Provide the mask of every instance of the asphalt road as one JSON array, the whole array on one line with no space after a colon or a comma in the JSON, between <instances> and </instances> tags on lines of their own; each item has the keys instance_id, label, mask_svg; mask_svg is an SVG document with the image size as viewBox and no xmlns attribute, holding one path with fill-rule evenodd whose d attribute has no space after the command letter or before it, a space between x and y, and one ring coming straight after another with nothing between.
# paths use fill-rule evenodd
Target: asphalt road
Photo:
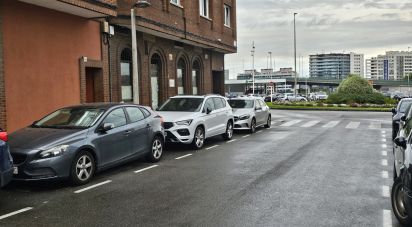
<instances>
[{"instance_id":1,"label":"asphalt road","mask_svg":"<svg viewBox=\"0 0 412 227\"><path fill-rule=\"evenodd\" d=\"M259 129L256 134L237 133L232 141L227 142L218 137L209 140L203 150L194 151L184 146L171 146L162 160L155 166L142 160L133 162L98 174L90 184L77 188L60 182L24 183L13 183L0 191L0 226L385 226L399 226L392 213L389 194L392 181L392 150L390 122L391 113L286 111L272 111L273 124L271 129Z\"/></svg>"}]
</instances>

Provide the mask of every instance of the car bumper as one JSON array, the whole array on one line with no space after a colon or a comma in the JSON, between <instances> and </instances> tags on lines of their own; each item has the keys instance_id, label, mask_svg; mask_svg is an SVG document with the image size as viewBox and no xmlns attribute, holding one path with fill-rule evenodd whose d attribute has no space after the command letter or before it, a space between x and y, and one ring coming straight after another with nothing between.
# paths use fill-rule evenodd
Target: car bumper
<instances>
[{"instance_id":1,"label":"car bumper","mask_svg":"<svg viewBox=\"0 0 412 227\"><path fill-rule=\"evenodd\" d=\"M11 168L2 172L0 172L0 187L2 187L6 185L12 180L13 174L13 168Z\"/></svg>"},{"instance_id":2,"label":"car bumper","mask_svg":"<svg viewBox=\"0 0 412 227\"><path fill-rule=\"evenodd\" d=\"M235 120L234 126L234 130L249 130L250 128L251 122L251 118L244 120Z\"/></svg>"},{"instance_id":3,"label":"car bumper","mask_svg":"<svg viewBox=\"0 0 412 227\"><path fill-rule=\"evenodd\" d=\"M166 143L176 143L191 144L193 140L194 134L190 128L184 127L175 127L164 131L166 136L165 139Z\"/></svg>"}]
</instances>

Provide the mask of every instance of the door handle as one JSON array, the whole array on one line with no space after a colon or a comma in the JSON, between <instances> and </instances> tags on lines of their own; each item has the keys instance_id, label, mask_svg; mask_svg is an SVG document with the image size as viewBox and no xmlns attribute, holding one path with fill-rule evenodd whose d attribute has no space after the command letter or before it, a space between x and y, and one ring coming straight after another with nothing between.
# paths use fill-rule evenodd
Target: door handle
<instances>
[{"instance_id":1,"label":"door handle","mask_svg":"<svg viewBox=\"0 0 412 227\"><path fill-rule=\"evenodd\" d=\"M126 131L125 131L124 135L128 136L130 134L134 131L132 130L128 130Z\"/></svg>"},{"instance_id":2,"label":"door handle","mask_svg":"<svg viewBox=\"0 0 412 227\"><path fill-rule=\"evenodd\" d=\"M148 123L146 126L146 128L151 128L152 126Z\"/></svg>"}]
</instances>

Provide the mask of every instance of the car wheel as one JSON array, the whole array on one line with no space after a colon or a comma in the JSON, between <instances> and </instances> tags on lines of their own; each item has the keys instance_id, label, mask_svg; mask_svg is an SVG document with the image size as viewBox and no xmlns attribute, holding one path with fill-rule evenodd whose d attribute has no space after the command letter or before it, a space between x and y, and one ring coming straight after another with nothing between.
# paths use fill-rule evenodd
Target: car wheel
<instances>
[{"instance_id":1,"label":"car wheel","mask_svg":"<svg viewBox=\"0 0 412 227\"><path fill-rule=\"evenodd\" d=\"M249 128L250 133L255 133L256 129L256 120L254 117L251 122L250 130Z\"/></svg>"},{"instance_id":2,"label":"car wheel","mask_svg":"<svg viewBox=\"0 0 412 227\"><path fill-rule=\"evenodd\" d=\"M223 136L225 140L231 140L233 136L233 124L230 120L227 124L226 132L223 135Z\"/></svg>"},{"instance_id":3,"label":"car wheel","mask_svg":"<svg viewBox=\"0 0 412 227\"><path fill-rule=\"evenodd\" d=\"M264 127L266 128L270 128L271 126L271 116L269 115L267 119L267 121Z\"/></svg>"},{"instance_id":4,"label":"car wheel","mask_svg":"<svg viewBox=\"0 0 412 227\"><path fill-rule=\"evenodd\" d=\"M197 150L202 148L204 144L205 136L205 132L203 128L199 126L199 127L196 128L192 145L195 148L193 149L197 149Z\"/></svg>"},{"instance_id":5,"label":"car wheel","mask_svg":"<svg viewBox=\"0 0 412 227\"><path fill-rule=\"evenodd\" d=\"M82 185L88 183L92 178L95 172L95 161L93 155L88 151L82 150L84 151L81 151L76 155L71 168L71 175L70 175L72 183L76 185Z\"/></svg>"},{"instance_id":6,"label":"car wheel","mask_svg":"<svg viewBox=\"0 0 412 227\"><path fill-rule=\"evenodd\" d=\"M157 162L161 160L163 153L164 146L164 142L162 138L156 135L151 144L150 151L147 155L146 158L148 161L153 162Z\"/></svg>"},{"instance_id":7,"label":"car wheel","mask_svg":"<svg viewBox=\"0 0 412 227\"><path fill-rule=\"evenodd\" d=\"M410 216L408 216L408 213L404 199L406 191L405 193L403 185L401 178L397 178L394 182L393 186L392 187L391 199L393 211L396 217L400 223L406 226L410 226L412 225L412 221Z\"/></svg>"}]
</instances>

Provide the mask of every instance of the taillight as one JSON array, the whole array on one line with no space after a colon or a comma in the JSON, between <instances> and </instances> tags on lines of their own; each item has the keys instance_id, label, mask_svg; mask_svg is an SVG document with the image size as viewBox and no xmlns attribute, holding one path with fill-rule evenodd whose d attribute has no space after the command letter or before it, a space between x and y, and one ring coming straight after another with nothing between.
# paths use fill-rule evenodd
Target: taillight
<instances>
[{"instance_id":1,"label":"taillight","mask_svg":"<svg viewBox=\"0 0 412 227\"><path fill-rule=\"evenodd\" d=\"M3 142L7 142L8 141L8 137L7 132L0 132L0 140L5 141Z\"/></svg>"}]
</instances>

